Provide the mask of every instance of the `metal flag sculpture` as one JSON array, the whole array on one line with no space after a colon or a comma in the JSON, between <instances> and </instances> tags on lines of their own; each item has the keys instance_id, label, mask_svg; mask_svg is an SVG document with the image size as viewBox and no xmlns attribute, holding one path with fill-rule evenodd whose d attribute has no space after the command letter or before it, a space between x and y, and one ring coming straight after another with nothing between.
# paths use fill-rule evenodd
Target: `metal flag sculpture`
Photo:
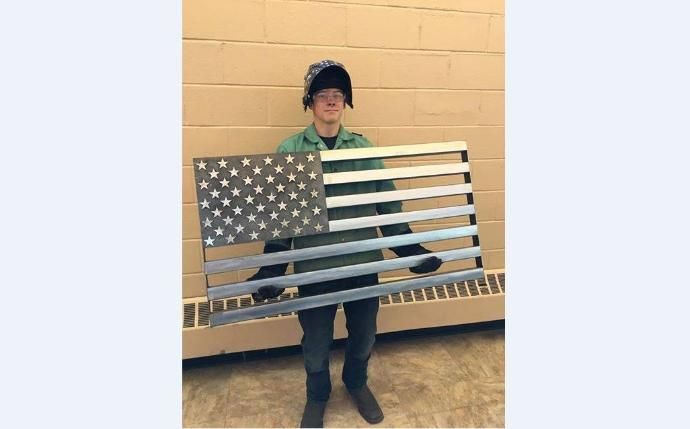
<instances>
[{"instance_id":1,"label":"metal flag sculpture","mask_svg":"<svg viewBox=\"0 0 690 429\"><path fill-rule=\"evenodd\" d=\"M432 255L446 261L474 259L476 268L423 276L365 287L313 296L273 300L238 309L211 313L211 326L215 326L326 305L378 296L430 286L484 278L466 146L465 142L445 142L390 147L204 158L194 158L194 168L202 242L204 249L250 242L271 240L411 222L469 215L469 225L444 228L409 234L347 242L204 262L206 276L230 271L434 241L472 237L472 246L419 255L351 265L265 279L224 284L208 288L209 301L250 294L267 285L287 287L413 267ZM467 204L463 205L334 220L328 218L328 209L368 204L440 197L466 194ZM465 183L360 194L327 196L329 186L338 184L437 176L462 175ZM323 173L322 163L428 155L458 152L458 160L444 164L426 163L407 167L360 170Z\"/></svg>"}]
</instances>

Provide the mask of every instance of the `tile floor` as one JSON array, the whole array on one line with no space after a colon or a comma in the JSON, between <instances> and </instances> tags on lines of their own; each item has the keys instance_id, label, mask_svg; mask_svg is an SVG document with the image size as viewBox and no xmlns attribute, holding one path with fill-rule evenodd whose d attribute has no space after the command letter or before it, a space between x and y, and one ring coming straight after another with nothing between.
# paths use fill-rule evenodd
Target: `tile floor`
<instances>
[{"instance_id":1,"label":"tile floor","mask_svg":"<svg viewBox=\"0 0 690 429\"><path fill-rule=\"evenodd\" d=\"M412 331L379 335L370 361L369 385L377 397L385 415L384 422L371 426L359 416L340 380L340 373L343 363L344 341L335 342L331 356L331 373L333 389L324 420L325 427L504 427L504 322L499 321L473 325ZM299 347L279 349L190 360L183 362L183 427L298 427L305 400L304 371Z\"/></svg>"}]
</instances>

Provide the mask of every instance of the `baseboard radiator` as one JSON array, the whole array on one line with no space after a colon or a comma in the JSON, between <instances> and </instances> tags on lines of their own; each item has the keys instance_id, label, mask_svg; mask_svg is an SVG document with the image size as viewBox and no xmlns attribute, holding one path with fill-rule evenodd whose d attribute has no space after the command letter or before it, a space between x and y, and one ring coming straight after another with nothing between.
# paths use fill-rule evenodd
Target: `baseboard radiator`
<instances>
[{"instance_id":1,"label":"baseboard radiator","mask_svg":"<svg viewBox=\"0 0 690 429\"><path fill-rule=\"evenodd\" d=\"M379 297L380 307L378 318L378 332L383 333L444 326L458 325L505 319L505 272L500 270L485 270L485 278L481 279L429 287ZM183 359L195 358L230 353L298 345L301 339L301 330L295 313L288 313L211 328L209 326L209 315L211 311L228 310L252 304L250 295L208 302L206 297L185 299L182 306L183 316L182 338L183 342ZM342 304L336 314L334 338L345 338L347 334ZM293 297L297 290L287 289L282 297Z\"/></svg>"}]
</instances>

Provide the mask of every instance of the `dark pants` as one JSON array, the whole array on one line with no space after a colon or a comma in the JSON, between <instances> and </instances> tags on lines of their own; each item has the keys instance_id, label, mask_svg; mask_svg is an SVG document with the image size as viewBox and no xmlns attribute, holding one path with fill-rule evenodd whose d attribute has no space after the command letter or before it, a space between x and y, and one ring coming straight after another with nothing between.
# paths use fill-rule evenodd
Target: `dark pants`
<instances>
[{"instance_id":1,"label":"dark pants","mask_svg":"<svg viewBox=\"0 0 690 429\"><path fill-rule=\"evenodd\" d=\"M331 391L329 364L329 352L333 340L334 320L338 305L327 306L298 311L298 317L303 331L302 346L307 377L306 384L307 398L320 401L327 401ZM342 379L348 389L358 389L366 384L368 361L375 341L377 316L379 305L378 297L343 303L348 333ZM335 291L375 284L379 281L376 276L366 276L329 283Z\"/></svg>"}]
</instances>

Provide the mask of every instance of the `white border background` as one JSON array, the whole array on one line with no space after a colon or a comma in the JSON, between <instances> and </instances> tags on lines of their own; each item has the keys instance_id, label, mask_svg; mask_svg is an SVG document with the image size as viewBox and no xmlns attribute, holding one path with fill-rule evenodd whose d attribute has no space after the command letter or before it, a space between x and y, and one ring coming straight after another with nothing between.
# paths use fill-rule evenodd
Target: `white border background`
<instances>
[{"instance_id":1,"label":"white border background","mask_svg":"<svg viewBox=\"0 0 690 429\"><path fill-rule=\"evenodd\" d=\"M680 426L686 422L689 353L686 348L688 320L687 231L688 88L687 7L675 2L506 2L507 269L510 285L507 306L507 428ZM181 2L102 2L12 3L0 13L3 65L0 69L3 213L2 223L3 333L2 374L3 426L136 427L181 427L181 252Z\"/></svg>"},{"instance_id":2,"label":"white border background","mask_svg":"<svg viewBox=\"0 0 690 429\"><path fill-rule=\"evenodd\" d=\"M688 7L684 3L612 1L542 2L506 1L506 125L507 195L506 270L509 283L506 316L506 419L508 428L671 427L687 425L688 385L688 277L687 186L688 134Z\"/></svg>"},{"instance_id":3,"label":"white border background","mask_svg":"<svg viewBox=\"0 0 690 429\"><path fill-rule=\"evenodd\" d=\"M181 115L181 2L110 2L58 1L3 4L0 20L3 60L0 69L2 167L2 308L0 312L2 331L2 427L128 428L133 427L170 428L181 427Z\"/></svg>"}]
</instances>

